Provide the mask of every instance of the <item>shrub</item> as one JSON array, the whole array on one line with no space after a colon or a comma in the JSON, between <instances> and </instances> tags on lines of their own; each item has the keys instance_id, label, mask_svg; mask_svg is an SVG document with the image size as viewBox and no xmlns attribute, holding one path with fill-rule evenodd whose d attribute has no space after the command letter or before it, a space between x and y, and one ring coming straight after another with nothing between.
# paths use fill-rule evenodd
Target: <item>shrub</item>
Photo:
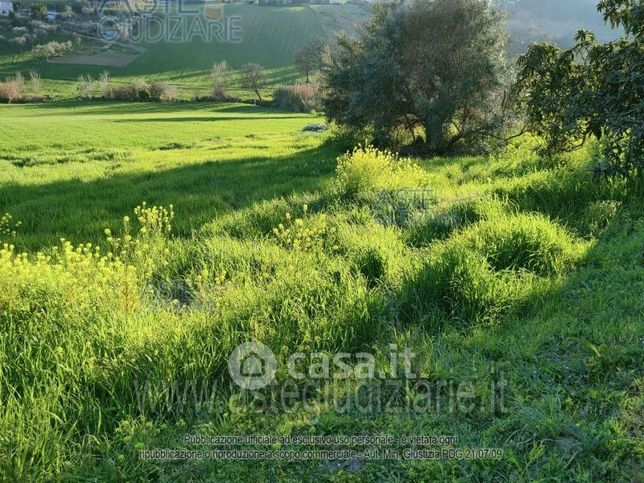
<instances>
[{"instance_id":1,"label":"shrub","mask_svg":"<svg viewBox=\"0 0 644 483\"><path fill-rule=\"evenodd\" d=\"M173 86L168 85L160 82L153 82L150 87L150 99L154 101L176 101L179 99L178 90Z\"/></svg>"},{"instance_id":2,"label":"shrub","mask_svg":"<svg viewBox=\"0 0 644 483\"><path fill-rule=\"evenodd\" d=\"M150 85L143 79L137 79L130 84L130 88L133 95L133 100L150 100Z\"/></svg>"},{"instance_id":3,"label":"shrub","mask_svg":"<svg viewBox=\"0 0 644 483\"><path fill-rule=\"evenodd\" d=\"M107 99L109 95L109 74L108 72L104 72L99 75L99 77L98 81L101 94L104 99Z\"/></svg>"},{"instance_id":4,"label":"shrub","mask_svg":"<svg viewBox=\"0 0 644 483\"><path fill-rule=\"evenodd\" d=\"M214 64L211 70L212 86L212 96L213 100L221 101L225 101L229 99L228 92L229 82L228 72L229 68L227 63L225 60Z\"/></svg>"},{"instance_id":5,"label":"shrub","mask_svg":"<svg viewBox=\"0 0 644 483\"><path fill-rule=\"evenodd\" d=\"M233 102L234 98L229 96L226 89L223 89L219 87L216 87L212 89L211 97L205 96L200 97L205 98L210 101L221 102ZM202 100L198 96L197 100Z\"/></svg>"},{"instance_id":6,"label":"shrub","mask_svg":"<svg viewBox=\"0 0 644 483\"><path fill-rule=\"evenodd\" d=\"M42 81L39 73L34 71L30 71L29 76L30 74L30 83L31 91L32 95L40 95L42 92Z\"/></svg>"},{"instance_id":7,"label":"shrub","mask_svg":"<svg viewBox=\"0 0 644 483\"><path fill-rule=\"evenodd\" d=\"M81 75L78 80L76 88L76 91L79 98L88 100L93 98L95 94L95 84L91 76L87 75L88 76Z\"/></svg>"},{"instance_id":8,"label":"shrub","mask_svg":"<svg viewBox=\"0 0 644 483\"><path fill-rule=\"evenodd\" d=\"M194 90L191 96L191 100L195 102L241 102L239 98L227 95L221 92L217 93L216 92L206 93L202 91Z\"/></svg>"},{"instance_id":9,"label":"shrub","mask_svg":"<svg viewBox=\"0 0 644 483\"><path fill-rule=\"evenodd\" d=\"M177 101L179 98L178 90L174 87L160 82L156 82L149 84L143 79L138 79L128 84L109 84L109 80L106 73L101 76L99 82L105 99L133 102L140 101Z\"/></svg>"},{"instance_id":10,"label":"shrub","mask_svg":"<svg viewBox=\"0 0 644 483\"><path fill-rule=\"evenodd\" d=\"M318 87L311 84L299 84L291 86L283 86L276 89L273 94L274 101L274 105L282 109L297 112L310 112L319 107L318 92Z\"/></svg>"},{"instance_id":11,"label":"shrub","mask_svg":"<svg viewBox=\"0 0 644 483\"><path fill-rule=\"evenodd\" d=\"M130 101L145 101L150 100L150 87L144 79L138 79L129 84L114 85L110 85L107 98L111 100Z\"/></svg>"},{"instance_id":12,"label":"shrub","mask_svg":"<svg viewBox=\"0 0 644 483\"><path fill-rule=\"evenodd\" d=\"M352 152L338 158L337 173L337 183L342 194L351 197L357 197L367 195L376 191L410 189L421 187L428 185L428 178L426 174L418 165L407 159L398 157L388 151L380 151L372 147L358 147Z\"/></svg>"},{"instance_id":13,"label":"shrub","mask_svg":"<svg viewBox=\"0 0 644 483\"><path fill-rule=\"evenodd\" d=\"M136 100L135 94L129 85L125 84L113 84L109 86L107 94L106 99L111 100L115 100L132 101Z\"/></svg>"},{"instance_id":14,"label":"shrub","mask_svg":"<svg viewBox=\"0 0 644 483\"><path fill-rule=\"evenodd\" d=\"M72 45L71 41L63 42L59 42L53 41L45 44L35 46L32 50L32 54L36 57L41 57L47 59L64 55L72 50Z\"/></svg>"},{"instance_id":15,"label":"shrub","mask_svg":"<svg viewBox=\"0 0 644 483\"><path fill-rule=\"evenodd\" d=\"M23 91L23 87L19 80L15 79L9 79L1 83L0 84L0 102L5 102L9 103L18 101L22 99Z\"/></svg>"},{"instance_id":16,"label":"shrub","mask_svg":"<svg viewBox=\"0 0 644 483\"><path fill-rule=\"evenodd\" d=\"M18 49L22 50L27 43L29 42L30 38L28 35L23 35L15 37L9 39L9 43L15 45Z\"/></svg>"}]
</instances>

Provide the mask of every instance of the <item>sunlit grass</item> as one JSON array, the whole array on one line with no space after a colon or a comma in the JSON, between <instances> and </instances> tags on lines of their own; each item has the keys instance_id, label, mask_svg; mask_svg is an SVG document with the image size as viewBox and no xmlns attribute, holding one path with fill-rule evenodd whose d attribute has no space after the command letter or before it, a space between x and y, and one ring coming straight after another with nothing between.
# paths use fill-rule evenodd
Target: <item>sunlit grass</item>
<instances>
[{"instance_id":1,"label":"sunlit grass","mask_svg":"<svg viewBox=\"0 0 644 483\"><path fill-rule=\"evenodd\" d=\"M636 477L641 450L637 430L641 358L644 223L641 180L594 180L589 172L590 151L547 161L535 157L528 138L497 156L399 161L370 149L343 158L330 135L304 134L301 127L320 118L242 105L70 103L0 107L1 160L0 211L11 213L0 224L0 395L0 479L168 479L350 481L469 479L534 480L544 479L623 480ZM294 352L372 352L380 367L386 364L389 344L413 348L424 360L414 368L425 379L473 382L476 393L489 398L490 385L501 373L506 383L506 411L340 414L331 405L258 412L244 405L228 384L227 358L237 343L258 339L273 349L279 362L278 381L285 380L285 359ZM183 447L184 434L202 433L457 435L463 447L501 447L506 453L499 461L359 461L350 467L332 463L213 461L164 462L139 460L139 449ZM205 380L219 385L211 408L167 406L162 384ZM160 389L158 407L141 412L138 385L147 382ZM401 214L386 222L379 204L383 190L400 196ZM428 192L423 204L403 194L418 185ZM404 396L414 401L423 395L411 388Z\"/></svg>"}]
</instances>

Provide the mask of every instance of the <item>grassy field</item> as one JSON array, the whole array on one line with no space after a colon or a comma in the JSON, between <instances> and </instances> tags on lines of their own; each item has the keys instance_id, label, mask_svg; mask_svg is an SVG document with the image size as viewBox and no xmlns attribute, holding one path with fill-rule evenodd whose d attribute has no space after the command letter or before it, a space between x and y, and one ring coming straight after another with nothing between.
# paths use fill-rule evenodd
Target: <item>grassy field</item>
<instances>
[{"instance_id":1,"label":"grassy field","mask_svg":"<svg viewBox=\"0 0 644 483\"><path fill-rule=\"evenodd\" d=\"M215 38L210 41L199 35L188 36L186 32L195 20L204 19L202 14L181 14L181 22L168 20L168 25L179 25L177 32L170 28L159 41L155 41L156 33L152 32L148 41L139 41L113 47L110 51L128 51L128 45L137 48L131 52L141 52L133 62L123 67L59 63L36 59L27 51L18 54L8 42L0 43L0 76L8 76L20 71L24 73L34 70L40 73L45 83L45 89L51 95L71 97L78 77L82 75L90 75L96 78L105 70L118 82L126 82L143 77L150 82L161 81L177 87L184 96L190 96L194 91L208 90L210 85L210 70L215 62L226 60L233 70L249 62L261 64L269 73L270 87L295 82L300 77L293 67L293 57L295 52L307 45L315 38L329 38L339 29L351 32L369 16L366 9L350 5L283 7L262 7L236 4L224 6L223 12L226 17L235 18L239 29L239 42L219 41ZM74 52L92 54L103 52L106 45L85 40ZM166 39L171 33L183 41L170 41ZM0 23L0 33L11 39L11 33L3 31ZM201 10L202 6L192 5L184 8Z\"/></svg>"},{"instance_id":2,"label":"grassy field","mask_svg":"<svg viewBox=\"0 0 644 483\"><path fill-rule=\"evenodd\" d=\"M316 116L282 112L243 104L186 104L79 102L62 102L42 105L21 105L3 106L0 127L5 134L0 150L1 180L0 211L10 211L23 221L26 231L16 241L18 247L32 249L52 244L63 236L77 243L101 239L103 228L115 226L123 215L143 200L159 204L175 203L176 209L190 215L176 222L176 231L184 236L214 217L266 198L287 195L295 185L313 189L321 180L310 175L315 171L315 163L334 158L319 145L319 135L303 133L302 128L307 124L322 121ZM87 208L83 216L77 210L82 204Z\"/></svg>"},{"instance_id":3,"label":"grassy field","mask_svg":"<svg viewBox=\"0 0 644 483\"><path fill-rule=\"evenodd\" d=\"M340 481L531 480L623 481L641 479L642 332L644 319L644 209L642 180L595 180L589 171L594 148L556 159L539 159L527 137L497 156L422 160L404 164L369 149L337 160L345 148L333 135L302 133L302 128L320 118L234 104L140 104L59 102L40 105L0 105L0 210L14 216L1 222L0 273L0 480L81 480ZM258 340L271 347L278 361L277 384L287 380L286 358L294 352L370 352L379 368L386 368L391 343L421 355L412 367L422 380L467 383L478 406L473 410L423 405L423 391L417 387L385 391L393 410L338 411L334 403L378 396L376 384L351 379L340 390L328 381L312 388L316 403L284 405L271 400L270 387L253 394L250 401L232 385L226 360L237 343ZM504 454L497 459L274 461L165 461L139 459L139 451L156 448L201 448L184 442L185 434L370 435L455 435L458 448L501 448ZM180 401L182 390L197 380L217 383L208 402ZM382 203L384 192L394 196L395 218ZM503 404L487 404L503 386Z\"/></svg>"}]
</instances>

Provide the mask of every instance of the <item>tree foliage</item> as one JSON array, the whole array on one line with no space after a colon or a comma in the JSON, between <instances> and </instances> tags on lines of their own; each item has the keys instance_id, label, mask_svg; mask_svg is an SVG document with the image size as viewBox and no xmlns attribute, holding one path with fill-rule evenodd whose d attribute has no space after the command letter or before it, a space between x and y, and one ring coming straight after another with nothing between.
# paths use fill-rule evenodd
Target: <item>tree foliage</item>
<instances>
[{"instance_id":1,"label":"tree foliage","mask_svg":"<svg viewBox=\"0 0 644 483\"><path fill-rule=\"evenodd\" d=\"M306 83L309 83L311 74L321 69L322 61L322 57L325 46L325 43L320 39L316 38L307 45L294 54L294 63L298 71L306 77Z\"/></svg>"},{"instance_id":2,"label":"tree foliage","mask_svg":"<svg viewBox=\"0 0 644 483\"><path fill-rule=\"evenodd\" d=\"M54 57L58 57L63 55L72 51L72 41L62 42L52 41L45 44L41 44L36 46L32 49L32 56L40 58L44 58L48 60Z\"/></svg>"},{"instance_id":3,"label":"tree foliage","mask_svg":"<svg viewBox=\"0 0 644 483\"><path fill-rule=\"evenodd\" d=\"M642 31L644 27L644 7L639 0L601 0L597 6L611 26L624 28L624 38L600 45L591 32L580 30L577 35L575 45L566 51L554 45L543 43L532 45L519 60L519 72L516 88L520 104L525 110L529 128L545 138L544 152L554 153L572 150L580 146L590 137L601 140L604 155L612 170L624 174L643 166L644 152L644 47L642 43Z\"/></svg>"},{"instance_id":4,"label":"tree foliage","mask_svg":"<svg viewBox=\"0 0 644 483\"><path fill-rule=\"evenodd\" d=\"M482 0L410 0L375 5L373 19L363 30L358 40L339 36L336 47L326 58L323 70L324 107L329 119L352 128L374 130L379 144L389 144L396 135L406 132L417 138L415 144L420 145L424 152L445 153L465 144L473 145L499 137L504 124L505 88L510 70L504 54L507 36L502 12Z\"/></svg>"},{"instance_id":5,"label":"tree foliage","mask_svg":"<svg viewBox=\"0 0 644 483\"><path fill-rule=\"evenodd\" d=\"M241 84L243 88L251 90L257 95L260 102L262 101L260 90L265 87L267 80L266 75L263 69L260 65L254 63L250 63L242 66L241 77Z\"/></svg>"},{"instance_id":6,"label":"tree foliage","mask_svg":"<svg viewBox=\"0 0 644 483\"><path fill-rule=\"evenodd\" d=\"M40 3L36 3L31 6L31 10L34 15L37 16L43 17L47 15L47 7L45 3L39 2Z\"/></svg>"}]
</instances>

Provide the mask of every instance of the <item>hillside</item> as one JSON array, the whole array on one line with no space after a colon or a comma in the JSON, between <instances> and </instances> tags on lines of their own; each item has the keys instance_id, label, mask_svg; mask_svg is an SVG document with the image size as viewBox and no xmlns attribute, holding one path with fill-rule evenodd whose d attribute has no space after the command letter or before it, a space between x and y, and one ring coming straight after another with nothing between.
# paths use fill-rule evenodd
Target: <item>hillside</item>
<instances>
[{"instance_id":1,"label":"hillside","mask_svg":"<svg viewBox=\"0 0 644 483\"><path fill-rule=\"evenodd\" d=\"M351 34L370 9L348 5L266 6L292 0L257 0L257 5L188 0L189 13L174 0L166 12L125 13L126 1L116 0L104 10L86 7L91 0L58 0L61 10L24 0L35 7L0 20L0 481L342 483L419 482L643 482L644 332L644 82L639 3L629 0L602 2L598 8L625 31L619 42L585 43L581 35L573 52L535 43L513 67L506 60L506 17L482 0L419 0L371 10L372 20L359 34L360 42L310 42L342 30ZM528 40L553 40L565 46L577 27L602 28L590 0L508 0L515 39L509 54L521 52ZM91 32L100 13L103 41Z\"/></svg>"},{"instance_id":2,"label":"hillside","mask_svg":"<svg viewBox=\"0 0 644 483\"><path fill-rule=\"evenodd\" d=\"M594 31L599 41L606 41L617 37L617 33L604 23L601 14L596 11L597 0L519 0L508 2L507 7L510 13L508 27L512 38L510 50L513 54L522 52L530 43L544 40L556 43L564 47L570 46L578 29L582 28Z\"/></svg>"},{"instance_id":3,"label":"hillside","mask_svg":"<svg viewBox=\"0 0 644 483\"><path fill-rule=\"evenodd\" d=\"M639 481L641 474L641 441L644 205L641 179L593 179L593 148L554 158L539 158L534 151L534 138L526 136L495 156L419 159L392 169L392 158L369 149L335 160L345 147L330 135L302 133L302 127L320 118L237 104L157 104L66 101L34 105L0 105L0 211L0 222L0 383L0 481L130 481L300 481L313 482L452 481ZM443 448L473 452L474 457L413 458L333 457L317 460L144 457L142 452L159 448L200 451L234 448L186 442L186 435L357 436L452 436L449 445L391 443L391 451ZM287 357L297 352L309 357L347 353L352 367L361 353L371 354L378 370L388 368L392 346L414 352L412 379L401 361L389 377L296 380L287 370ZM271 385L247 392L233 382L229 356L238 343L258 340L273 350L279 368ZM242 450L329 450L323 445L248 443ZM349 449L379 451L383 445L367 443ZM402 197L382 199L383 186Z\"/></svg>"},{"instance_id":4,"label":"hillside","mask_svg":"<svg viewBox=\"0 0 644 483\"><path fill-rule=\"evenodd\" d=\"M53 94L69 96L73 93L75 82L81 74L96 77L106 70L111 76L124 82L140 77L166 82L176 87L186 96L209 85L209 70L214 62L225 60L235 69L249 62L259 63L269 71L271 86L293 82L299 77L292 67L294 53L315 38L329 38L339 31L345 31L352 35L370 14L368 8L349 5L323 5L284 7L234 4L223 6L223 17L235 20L239 36L235 41L203 38L208 35L185 35L195 19L203 19L206 11L195 14L182 14L180 27L170 35L170 26L163 27L165 36L156 37L111 45L84 38L71 54L49 61L33 59L29 53L32 43L18 49L8 40L20 34L10 30L9 22L0 19L0 33L6 40L0 40L0 77L35 70L43 77L47 90ZM570 44L579 25L596 31L601 40L615 35L603 22L595 7L595 0L576 0L568 2L521 0L507 3L510 14L508 25L511 36L509 51L512 56L522 52L529 43L541 40L553 41L565 46ZM63 31L53 38L67 39ZM169 41L173 34L182 41ZM169 13L164 21L172 22L167 19L175 14ZM224 29L223 37L231 29Z\"/></svg>"},{"instance_id":5,"label":"hillside","mask_svg":"<svg viewBox=\"0 0 644 483\"><path fill-rule=\"evenodd\" d=\"M249 62L258 63L270 71L273 84L292 81L294 74L292 67L294 53L315 38L329 38L338 30L351 31L368 16L368 10L350 5L343 5L284 7L266 7L236 4L223 7L224 18L235 19L239 39L224 38L230 28L225 27L221 36L223 41L215 35L188 34L195 20L203 21L203 13L182 15L176 32L170 30L176 17L172 14L166 16L168 24L160 27L163 31L157 40L156 32L138 42L119 42L111 46L85 38L72 54L54 61L34 60L26 52L17 56L7 43L0 43L0 75L10 75L17 71L25 72L36 70L46 79L56 81L75 81L81 75L89 74L96 78L102 71L109 71L112 77L127 78L141 77L163 80L186 90L208 86L208 72L215 61L225 60L235 69ZM118 66L118 55L127 57L127 65ZM172 41L175 36L182 41ZM105 65L99 65L106 58Z\"/></svg>"}]
</instances>

